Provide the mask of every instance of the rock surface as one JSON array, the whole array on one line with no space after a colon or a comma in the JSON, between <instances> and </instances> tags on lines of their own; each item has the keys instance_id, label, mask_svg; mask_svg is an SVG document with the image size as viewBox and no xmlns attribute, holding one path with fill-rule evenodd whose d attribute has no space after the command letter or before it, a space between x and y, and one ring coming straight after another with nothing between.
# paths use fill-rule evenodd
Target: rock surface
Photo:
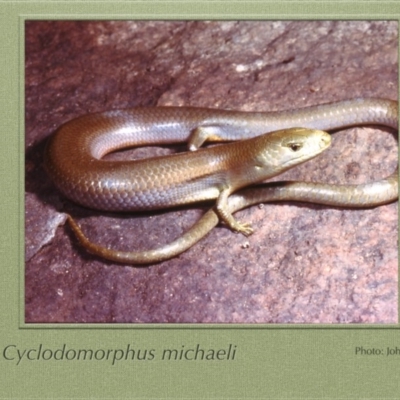
<instances>
[{"instance_id":1,"label":"rock surface","mask_svg":"<svg viewBox=\"0 0 400 400\"><path fill-rule=\"evenodd\" d=\"M117 265L92 256L79 247L70 230L64 225L65 211L74 215L92 241L111 247L128 250L156 247L179 236L198 219L207 208L197 206L189 209L121 216L91 211L72 204L58 193L46 175L41 164L45 141L60 124L85 113L138 106L198 106L246 110L281 110L357 97L380 97L397 99L398 64L398 27L396 22L332 21L240 22L201 21L195 22L141 22L31 21L26 25L26 323L71 323L95 322L114 323L397 323L398 229L397 203L366 210L350 210L296 203L266 204L236 213L238 218L252 223L256 233L247 239L219 226L198 244L174 259L144 268ZM278 178L321 181L332 183L355 183L382 178L392 172L397 162L396 140L388 130L361 127L335 133L332 147L325 154ZM155 152L146 148L139 151L139 156L147 156ZM166 153L166 149L156 149L155 154ZM124 156L138 155L129 151Z\"/></svg>"}]
</instances>

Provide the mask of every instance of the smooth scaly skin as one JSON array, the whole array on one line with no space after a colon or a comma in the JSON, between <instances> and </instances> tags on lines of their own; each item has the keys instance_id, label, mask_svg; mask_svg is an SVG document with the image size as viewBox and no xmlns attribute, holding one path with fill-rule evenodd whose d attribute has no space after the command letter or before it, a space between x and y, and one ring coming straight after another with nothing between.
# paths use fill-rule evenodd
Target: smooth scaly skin
<instances>
[{"instance_id":1,"label":"smooth scaly skin","mask_svg":"<svg viewBox=\"0 0 400 400\"><path fill-rule=\"evenodd\" d=\"M75 128L75 120L59 130L49 143L45 161L46 167L54 182L63 193L72 200L89 207L111 211L131 211L157 209L208 200L217 199L217 210L220 217L232 229L247 235L253 232L250 226L236 221L227 209L228 196L242 187L268 179L316 156L330 145L331 139L326 132L301 128L294 128L273 132L242 141L186 153L133 161L107 161L96 158L103 156L105 145L101 145L101 153L96 147L85 146L88 135L92 144L96 139L87 131L74 140ZM102 137L103 141L114 137L108 133ZM74 147L74 142L78 142L78 147ZM64 158L59 156L68 155Z\"/></svg>"},{"instance_id":2,"label":"smooth scaly skin","mask_svg":"<svg viewBox=\"0 0 400 400\"><path fill-rule=\"evenodd\" d=\"M74 120L60 128L51 141L46 152L46 166L55 183L66 196L84 205L94 208L116 210L161 208L183 203L218 197L213 195L209 197L210 187L214 189L219 183L206 181L207 193L189 184L191 174L179 169L161 181L167 186L155 188L155 194L161 189L168 192L164 202L133 204L125 201L123 197L110 203L109 196L103 196L104 190L97 180L110 169L110 165L101 171L95 163L106 163L99 160L88 161L90 152L98 158L111 150L129 145L136 145L187 141L190 135L191 148L195 149L206 140L234 140L246 137L252 137L261 133L294 126L304 126L308 128L333 129L362 124L378 124L397 128L397 102L378 99L358 99L280 113L249 113L189 108L145 108L91 115ZM348 207L369 207L394 201L398 197L397 171L384 180L364 185L329 185L300 182L283 182L269 186L245 189L228 197L234 191L261 179L250 179L240 163L235 166L230 158L222 168L231 171L232 183L237 175L243 176L239 183L231 184L229 180L224 201L217 200L217 211L210 210L183 236L159 249L137 252L122 252L103 248L90 242L83 234L77 224L68 216L70 224L81 243L90 252L117 262L140 264L152 263L176 256L190 247L211 230L218 222L220 217L233 228L247 234L252 233L247 225L236 224L230 213L256 203L281 200L293 200ZM206 159L205 164L197 164L198 157L194 156L195 171L215 162L215 153L207 153L208 149L178 156L187 157L198 154ZM180 193L179 203L168 194L169 190L175 183L173 178L176 174L183 187L189 188L189 192ZM277 168L265 174L262 180L282 172ZM142 161L145 165L156 166L160 159ZM225 152L228 146L218 146L216 152ZM139 173L140 177L152 182L154 178L146 179L147 174ZM236 148L243 148L243 141ZM162 174L164 170L158 170L157 175ZM192 197L193 190L199 195ZM78 149L87 149L80 152L76 155ZM89 166L94 163L94 172ZM144 191L142 185L138 191ZM240 161L243 156L239 154Z\"/></svg>"}]
</instances>

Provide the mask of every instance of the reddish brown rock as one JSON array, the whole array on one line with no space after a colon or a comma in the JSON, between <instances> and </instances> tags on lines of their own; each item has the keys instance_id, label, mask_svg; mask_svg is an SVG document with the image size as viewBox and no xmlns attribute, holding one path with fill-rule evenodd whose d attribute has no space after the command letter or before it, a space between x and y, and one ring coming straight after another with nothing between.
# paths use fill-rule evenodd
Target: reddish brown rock
<instances>
[{"instance_id":1,"label":"reddish brown rock","mask_svg":"<svg viewBox=\"0 0 400 400\"><path fill-rule=\"evenodd\" d=\"M238 218L251 222L257 232L247 239L220 226L187 252L169 261L144 268L122 266L93 257L80 248L69 229L63 225L65 210L78 218L85 232L94 242L126 250L155 247L180 235L200 217L205 208L120 216L93 212L72 204L56 191L44 173L41 163L45 139L63 122L86 113L144 105L202 106L247 110L280 110L357 97L380 97L397 99L398 65L398 27L396 22L331 21L311 22L141 22L30 21L26 25L26 322L92 322L145 323L149 322L304 323L397 323L397 203L366 210L348 210L296 203L268 204L238 213ZM388 130L362 127L335 134L332 147L320 157L278 178L322 181L331 183L362 182L381 178L394 170L397 160L396 141ZM151 153L147 149L140 149L141 157Z\"/></svg>"}]
</instances>

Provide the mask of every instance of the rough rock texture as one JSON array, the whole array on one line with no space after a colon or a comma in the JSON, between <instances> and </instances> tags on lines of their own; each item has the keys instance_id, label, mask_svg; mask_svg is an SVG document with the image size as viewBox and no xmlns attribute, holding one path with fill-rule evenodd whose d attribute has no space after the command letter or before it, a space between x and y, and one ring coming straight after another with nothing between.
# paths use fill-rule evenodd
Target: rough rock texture
<instances>
[{"instance_id":1,"label":"rough rock texture","mask_svg":"<svg viewBox=\"0 0 400 400\"><path fill-rule=\"evenodd\" d=\"M150 322L241 323L397 323L397 203L366 210L349 210L297 203L269 204L239 212L237 218L252 222L256 234L247 239L220 226L190 250L172 260L144 268L117 265L92 256L79 247L71 232L64 224L66 210L78 219L87 235L96 243L128 250L158 246L177 237L196 221L206 208L200 207L165 212L121 215L94 212L72 204L57 192L43 170L41 163L45 140L63 122L87 113L127 107L167 105L214 107L247 110L280 110L357 97L381 97L397 99L398 26L396 22L142 22L30 21L26 26L26 322L83 322L146 323ZM278 178L322 181L333 183L354 183L378 179L392 172L397 162L397 142L389 130L362 127L335 133L333 146L320 157ZM140 156L149 155L149 149L140 149Z\"/></svg>"}]
</instances>

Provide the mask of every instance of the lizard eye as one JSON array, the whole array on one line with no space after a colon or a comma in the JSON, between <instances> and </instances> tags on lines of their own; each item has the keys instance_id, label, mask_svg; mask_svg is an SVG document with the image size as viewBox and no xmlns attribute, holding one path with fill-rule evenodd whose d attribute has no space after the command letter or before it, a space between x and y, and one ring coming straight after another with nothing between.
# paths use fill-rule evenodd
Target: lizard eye
<instances>
[{"instance_id":1,"label":"lizard eye","mask_svg":"<svg viewBox=\"0 0 400 400\"><path fill-rule=\"evenodd\" d=\"M302 144L298 142L290 142L292 143L288 143L288 147L293 151L296 152L302 148Z\"/></svg>"}]
</instances>

